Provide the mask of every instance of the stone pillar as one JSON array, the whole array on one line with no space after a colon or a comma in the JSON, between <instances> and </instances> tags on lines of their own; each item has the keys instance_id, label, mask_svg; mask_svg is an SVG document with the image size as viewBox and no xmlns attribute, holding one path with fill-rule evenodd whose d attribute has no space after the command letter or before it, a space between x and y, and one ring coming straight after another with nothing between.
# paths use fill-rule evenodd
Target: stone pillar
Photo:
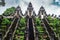
<instances>
[{"instance_id":1,"label":"stone pillar","mask_svg":"<svg viewBox=\"0 0 60 40\"><path fill-rule=\"evenodd\" d=\"M0 33L0 40L2 40L2 33Z\"/></svg>"}]
</instances>

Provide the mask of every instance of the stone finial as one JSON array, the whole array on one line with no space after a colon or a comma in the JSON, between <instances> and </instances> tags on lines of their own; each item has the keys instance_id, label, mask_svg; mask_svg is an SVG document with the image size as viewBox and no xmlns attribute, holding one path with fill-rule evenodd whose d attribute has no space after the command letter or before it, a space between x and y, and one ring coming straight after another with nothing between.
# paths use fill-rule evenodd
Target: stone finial
<instances>
[{"instance_id":1,"label":"stone finial","mask_svg":"<svg viewBox=\"0 0 60 40\"><path fill-rule=\"evenodd\" d=\"M27 9L29 10L33 10L33 7L31 2L30 2Z\"/></svg>"}]
</instances>

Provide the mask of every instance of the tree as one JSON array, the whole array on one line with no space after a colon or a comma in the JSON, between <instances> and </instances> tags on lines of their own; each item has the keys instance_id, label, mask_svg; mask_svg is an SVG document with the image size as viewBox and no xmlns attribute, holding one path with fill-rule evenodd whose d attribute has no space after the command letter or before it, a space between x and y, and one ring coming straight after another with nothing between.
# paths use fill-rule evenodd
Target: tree
<instances>
[{"instance_id":1,"label":"tree","mask_svg":"<svg viewBox=\"0 0 60 40\"><path fill-rule=\"evenodd\" d=\"M25 18L21 18L19 22L20 26L20 27L24 27L26 23L25 20Z\"/></svg>"},{"instance_id":2,"label":"tree","mask_svg":"<svg viewBox=\"0 0 60 40\"><path fill-rule=\"evenodd\" d=\"M35 22L37 26L40 26L41 19L40 21L39 18L36 18Z\"/></svg>"},{"instance_id":3,"label":"tree","mask_svg":"<svg viewBox=\"0 0 60 40\"><path fill-rule=\"evenodd\" d=\"M15 12L15 7L13 7L6 9L6 11L2 14L5 16L9 16Z\"/></svg>"},{"instance_id":4,"label":"tree","mask_svg":"<svg viewBox=\"0 0 60 40\"><path fill-rule=\"evenodd\" d=\"M3 18L2 21L2 23L0 24L4 25L8 25L12 22L7 19L8 18Z\"/></svg>"}]
</instances>

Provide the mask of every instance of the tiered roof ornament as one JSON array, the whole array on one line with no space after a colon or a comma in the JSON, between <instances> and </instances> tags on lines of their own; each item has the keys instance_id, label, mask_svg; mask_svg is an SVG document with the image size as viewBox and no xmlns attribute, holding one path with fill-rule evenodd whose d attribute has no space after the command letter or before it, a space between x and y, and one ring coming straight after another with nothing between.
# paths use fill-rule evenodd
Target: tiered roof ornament
<instances>
[{"instance_id":1,"label":"tiered roof ornament","mask_svg":"<svg viewBox=\"0 0 60 40\"><path fill-rule=\"evenodd\" d=\"M32 11L33 9L32 3L30 2L28 6L27 10Z\"/></svg>"},{"instance_id":2,"label":"tiered roof ornament","mask_svg":"<svg viewBox=\"0 0 60 40\"><path fill-rule=\"evenodd\" d=\"M26 13L25 11L25 16L28 16L30 17L35 14L33 12L33 7L31 1L28 6Z\"/></svg>"},{"instance_id":3,"label":"tiered roof ornament","mask_svg":"<svg viewBox=\"0 0 60 40\"><path fill-rule=\"evenodd\" d=\"M16 11L21 11L21 9L19 5L18 5L16 9Z\"/></svg>"},{"instance_id":4,"label":"tiered roof ornament","mask_svg":"<svg viewBox=\"0 0 60 40\"><path fill-rule=\"evenodd\" d=\"M45 10L43 6L41 6L38 14L42 14L40 13L44 14L42 12L46 11Z\"/></svg>"},{"instance_id":5,"label":"tiered roof ornament","mask_svg":"<svg viewBox=\"0 0 60 40\"><path fill-rule=\"evenodd\" d=\"M42 5L40 8L40 11L45 11L44 7Z\"/></svg>"},{"instance_id":6,"label":"tiered roof ornament","mask_svg":"<svg viewBox=\"0 0 60 40\"><path fill-rule=\"evenodd\" d=\"M43 6L41 6L38 14L39 16L44 15L42 16L47 16L46 12Z\"/></svg>"},{"instance_id":7,"label":"tiered roof ornament","mask_svg":"<svg viewBox=\"0 0 60 40\"><path fill-rule=\"evenodd\" d=\"M21 9L19 5L18 5L16 9L16 11L18 15L23 16L22 10Z\"/></svg>"}]
</instances>

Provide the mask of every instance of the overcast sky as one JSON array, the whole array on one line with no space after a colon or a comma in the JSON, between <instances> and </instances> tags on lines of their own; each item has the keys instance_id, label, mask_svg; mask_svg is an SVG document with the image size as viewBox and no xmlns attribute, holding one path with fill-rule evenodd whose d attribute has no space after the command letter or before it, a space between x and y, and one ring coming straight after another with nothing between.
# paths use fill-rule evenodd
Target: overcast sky
<instances>
[{"instance_id":1,"label":"overcast sky","mask_svg":"<svg viewBox=\"0 0 60 40\"><path fill-rule=\"evenodd\" d=\"M29 4L29 2L31 2L37 15L38 11L40 9L41 6L44 6L45 9L47 13L47 14L55 14L55 15L59 15L60 14L60 0L55 0L55 2L54 2L54 0L5 0L6 4L4 7L0 6L0 14L2 14L8 8L12 7L12 6L15 6L16 7L17 5L20 5L21 8L24 14L27 8L28 4ZM54 4L55 3L55 4Z\"/></svg>"}]
</instances>

